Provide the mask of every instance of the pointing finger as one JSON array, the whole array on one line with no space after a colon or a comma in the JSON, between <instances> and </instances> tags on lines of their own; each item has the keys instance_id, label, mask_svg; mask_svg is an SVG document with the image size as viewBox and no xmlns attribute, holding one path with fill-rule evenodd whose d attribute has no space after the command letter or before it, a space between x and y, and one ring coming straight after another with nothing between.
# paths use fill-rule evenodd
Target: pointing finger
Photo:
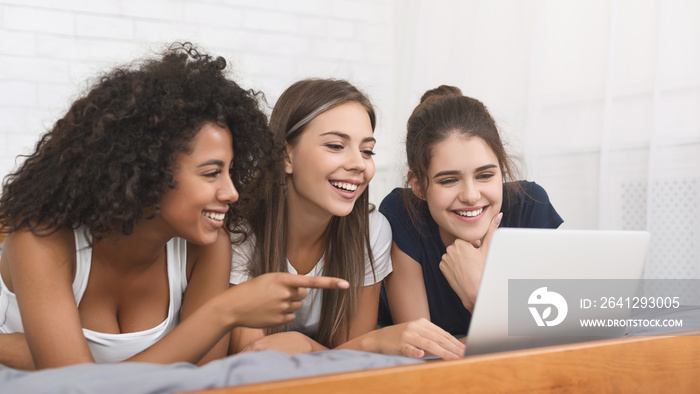
<instances>
[{"instance_id":1,"label":"pointing finger","mask_svg":"<svg viewBox=\"0 0 700 394\"><path fill-rule=\"evenodd\" d=\"M307 295L307 291L306 288L300 287L293 287L289 290L291 290L289 299L292 300L296 301L300 301L304 299Z\"/></svg>"},{"instance_id":2,"label":"pointing finger","mask_svg":"<svg viewBox=\"0 0 700 394\"><path fill-rule=\"evenodd\" d=\"M343 279L332 277L318 276L320 277L312 276L291 275L288 279L287 284L294 287L328 289L345 289L349 288L349 283Z\"/></svg>"}]
</instances>

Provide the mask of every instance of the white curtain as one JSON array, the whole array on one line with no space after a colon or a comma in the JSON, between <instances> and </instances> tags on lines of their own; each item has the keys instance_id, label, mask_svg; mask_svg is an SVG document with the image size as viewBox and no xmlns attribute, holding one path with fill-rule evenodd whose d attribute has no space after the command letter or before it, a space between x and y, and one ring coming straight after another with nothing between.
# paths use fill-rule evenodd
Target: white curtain
<instances>
[{"instance_id":1,"label":"white curtain","mask_svg":"<svg viewBox=\"0 0 700 394\"><path fill-rule=\"evenodd\" d=\"M392 143L402 144L406 119L424 91L444 83L454 85L487 105L509 143L509 150L523 159L526 177L544 186L565 221L563 228L649 230L653 235L644 275L649 278L700 278L700 0L603 0L471 1L416 0L395 2L394 25L395 93L391 117ZM397 167L395 178L400 179L406 167ZM403 152L397 152L394 161L404 163Z\"/></svg>"}]
</instances>

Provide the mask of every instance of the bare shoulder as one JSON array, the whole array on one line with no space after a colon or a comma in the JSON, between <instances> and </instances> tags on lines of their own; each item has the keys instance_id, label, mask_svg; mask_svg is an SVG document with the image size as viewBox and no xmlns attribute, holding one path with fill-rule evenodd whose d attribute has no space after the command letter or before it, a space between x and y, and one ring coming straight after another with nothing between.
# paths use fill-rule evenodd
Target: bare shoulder
<instances>
[{"instance_id":1,"label":"bare shoulder","mask_svg":"<svg viewBox=\"0 0 700 394\"><path fill-rule=\"evenodd\" d=\"M75 250L75 244L73 230L69 229L61 229L49 235L37 235L26 229L24 229L9 233L3 246L3 258L15 259L38 254L51 256L65 260L66 257L74 254Z\"/></svg>"},{"instance_id":2,"label":"bare shoulder","mask_svg":"<svg viewBox=\"0 0 700 394\"><path fill-rule=\"evenodd\" d=\"M37 235L26 229L22 229L8 234L5 240L0 258L0 273L8 287L12 292L12 285L9 279L11 270L22 270L42 272L46 269L72 272L75 258L75 243L72 229L61 229L49 235Z\"/></svg>"}]
</instances>

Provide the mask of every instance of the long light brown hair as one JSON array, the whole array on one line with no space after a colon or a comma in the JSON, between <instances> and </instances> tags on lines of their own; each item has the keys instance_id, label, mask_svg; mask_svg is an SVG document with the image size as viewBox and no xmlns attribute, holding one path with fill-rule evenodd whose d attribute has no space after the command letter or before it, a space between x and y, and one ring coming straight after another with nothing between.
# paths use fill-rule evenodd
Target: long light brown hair
<instances>
[{"instance_id":1,"label":"long light brown hair","mask_svg":"<svg viewBox=\"0 0 700 394\"><path fill-rule=\"evenodd\" d=\"M369 258L374 272L374 260L371 250L369 236L369 193L368 188L358 198L350 214L343 217L333 216L326 231L324 275L346 279L350 284L350 290L323 290L321 313L318 333L315 340L327 347L334 347L340 343L344 330L345 337L349 334L349 320L356 314L360 293L364 285L365 269L365 259ZM362 92L346 81L331 79L306 79L294 83L280 97L271 114L270 127L279 145L293 144L304 131L308 124L321 114L339 105L350 102L357 102L365 108L370 119L373 131L376 124L376 116L371 102ZM281 166L276 181L268 185L265 198L251 214L249 222L256 239L254 258L248 269L253 277L270 272L287 272L287 224L286 175ZM280 332L284 327L269 328L267 333Z\"/></svg>"}]
</instances>

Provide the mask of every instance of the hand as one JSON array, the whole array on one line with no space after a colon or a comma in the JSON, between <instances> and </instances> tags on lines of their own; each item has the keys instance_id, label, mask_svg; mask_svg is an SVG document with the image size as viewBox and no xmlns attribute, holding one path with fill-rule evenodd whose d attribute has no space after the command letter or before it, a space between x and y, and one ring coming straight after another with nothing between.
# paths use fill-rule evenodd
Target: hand
<instances>
[{"instance_id":1,"label":"hand","mask_svg":"<svg viewBox=\"0 0 700 394\"><path fill-rule=\"evenodd\" d=\"M305 276L287 273L268 273L252 279L235 286L227 291L226 297L230 298L230 309L234 315L235 325L253 328L262 328L290 323L295 317L294 312L301 308L301 302L307 295L306 288L349 289L349 283L342 279L330 277L321 277Z\"/></svg>"},{"instance_id":2,"label":"hand","mask_svg":"<svg viewBox=\"0 0 700 394\"><path fill-rule=\"evenodd\" d=\"M453 336L425 318L409 322L385 327L371 332L365 335L371 336L376 347L373 351L385 354L396 355L418 358L431 354L446 360L462 358L465 345Z\"/></svg>"},{"instance_id":3,"label":"hand","mask_svg":"<svg viewBox=\"0 0 700 394\"><path fill-rule=\"evenodd\" d=\"M26 370L35 370L36 368L28 345L24 333L4 333L0 335L0 350L0 364L12 368Z\"/></svg>"},{"instance_id":4,"label":"hand","mask_svg":"<svg viewBox=\"0 0 700 394\"><path fill-rule=\"evenodd\" d=\"M492 221L486 234L482 240L478 240L471 243L458 239L451 245L447 247L446 252L442 257L439 267L441 271L454 291L457 293L466 309L472 312L476 299L491 238L494 232L500 224L502 217L502 213L498 213Z\"/></svg>"},{"instance_id":5,"label":"hand","mask_svg":"<svg viewBox=\"0 0 700 394\"><path fill-rule=\"evenodd\" d=\"M241 352L251 352L269 350L273 350L291 354L308 353L327 349L304 334L294 331L288 331L265 336L247 345Z\"/></svg>"}]
</instances>

